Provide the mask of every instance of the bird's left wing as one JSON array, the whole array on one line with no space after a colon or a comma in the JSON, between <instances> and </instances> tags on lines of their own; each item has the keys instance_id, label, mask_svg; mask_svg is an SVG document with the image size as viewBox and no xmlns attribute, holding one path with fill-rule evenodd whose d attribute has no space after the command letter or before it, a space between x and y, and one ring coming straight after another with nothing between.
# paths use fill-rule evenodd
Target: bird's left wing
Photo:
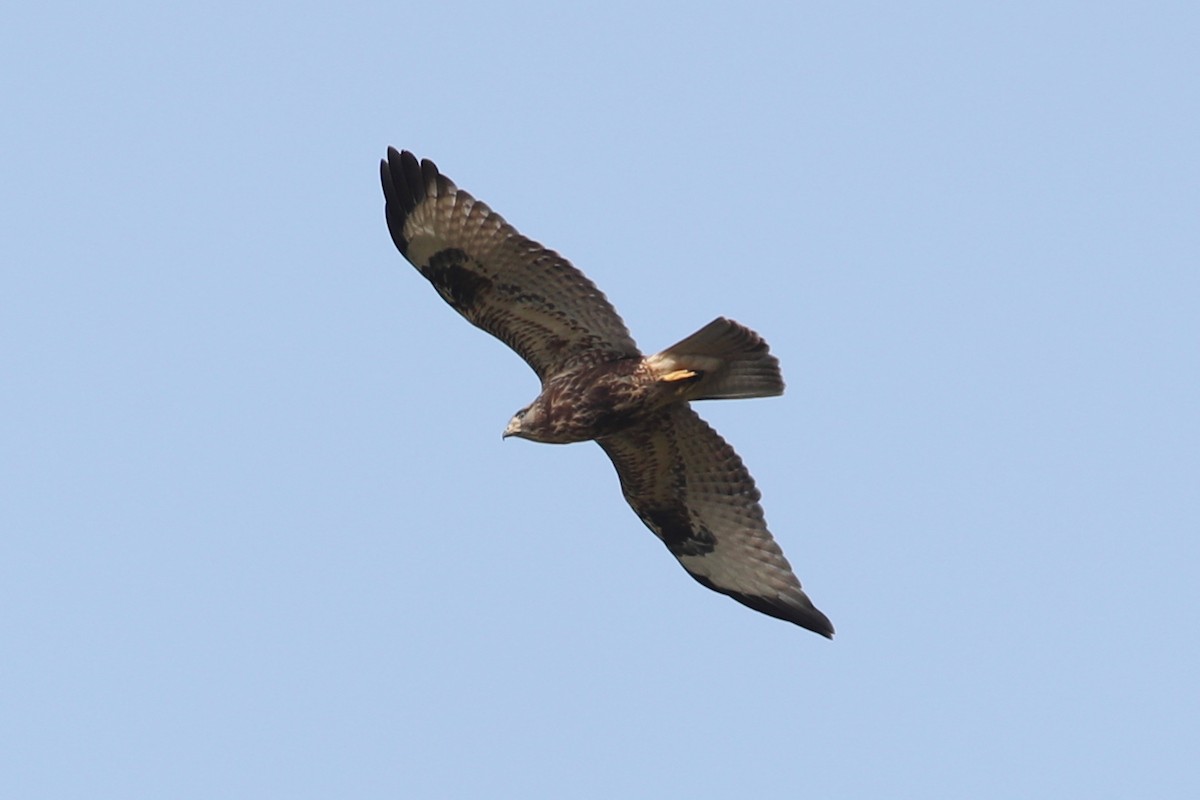
<instances>
[{"instance_id":1,"label":"bird's left wing","mask_svg":"<svg viewBox=\"0 0 1200 800\"><path fill-rule=\"evenodd\" d=\"M835 630L827 617L812 604L767 528L754 481L733 448L686 404L674 405L613 436L597 439L616 467L624 495L632 508L698 582L761 612L793 623L830 638Z\"/></svg>"},{"instance_id":2,"label":"bird's left wing","mask_svg":"<svg viewBox=\"0 0 1200 800\"><path fill-rule=\"evenodd\" d=\"M418 161L412 153L388 148L388 158L380 163L388 227L397 248L464 318L508 344L544 379L580 357L598 361L641 355L618 313L595 285L563 257L520 234L499 215L451 182L430 160Z\"/></svg>"}]
</instances>

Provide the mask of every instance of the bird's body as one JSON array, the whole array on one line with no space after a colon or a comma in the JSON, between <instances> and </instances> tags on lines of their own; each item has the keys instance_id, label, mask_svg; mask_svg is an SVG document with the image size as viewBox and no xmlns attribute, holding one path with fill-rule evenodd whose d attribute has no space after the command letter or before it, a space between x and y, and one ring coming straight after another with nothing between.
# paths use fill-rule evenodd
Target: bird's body
<instances>
[{"instance_id":1,"label":"bird's body","mask_svg":"<svg viewBox=\"0 0 1200 800\"><path fill-rule=\"evenodd\" d=\"M505 434L544 443L563 444L593 440L616 433L635 423L638 419L672 401L671 389L658 383L641 357L625 357L615 360L571 369L547 378L536 400L516 415Z\"/></svg>"},{"instance_id":2,"label":"bird's body","mask_svg":"<svg viewBox=\"0 0 1200 800\"><path fill-rule=\"evenodd\" d=\"M559 255L520 235L494 211L459 189L430 163L390 148L381 168L388 226L397 247L450 305L469 321L505 342L527 361L543 382L539 397L513 417L503 434L553 444L596 440L614 463L626 501L697 581L752 608L830 637L834 631L828 619L813 606L767 528L754 482L734 450L689 407L692 400L773 396L784 391L778 364L759 335L735 322L720 318L664 351L645 357L637 347L615 310L595 285Z\"/></svg>"}]
</instances>

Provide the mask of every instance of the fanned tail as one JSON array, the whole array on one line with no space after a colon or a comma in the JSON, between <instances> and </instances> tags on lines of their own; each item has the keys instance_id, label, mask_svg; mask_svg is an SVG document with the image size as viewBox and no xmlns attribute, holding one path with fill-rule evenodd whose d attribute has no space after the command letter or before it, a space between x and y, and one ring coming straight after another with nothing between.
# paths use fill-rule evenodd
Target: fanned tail
<instances>
[{"instance_id":1,"label":"fanned tail","mask_svg":"<svg viewBox=\"0 0 1200 800\"><path fill-rule=\"evenodd\" d=\"M678 343L647 359L647 363L667 382L686 381L690 384L682 395L687 400L748 398L774 396L784 393L784 385L777 358L770 354L767 343L754 331L734 321L720 317Z\"/></svg>"}]
</instances>

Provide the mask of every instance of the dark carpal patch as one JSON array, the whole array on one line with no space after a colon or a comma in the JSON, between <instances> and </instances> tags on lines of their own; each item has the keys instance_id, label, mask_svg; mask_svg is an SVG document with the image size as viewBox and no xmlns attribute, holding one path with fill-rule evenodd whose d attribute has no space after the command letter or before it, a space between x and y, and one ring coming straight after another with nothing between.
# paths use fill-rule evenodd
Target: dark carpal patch
<instances>
[{"instance_id":1,"label":"dark carpal patch","mask_svg":"<svg viewBox=\"0 0 1200 800\"><path fill-rule=\"evenodd\" d=\"M470 269L470 259L462 249L450 248L435 253L430 257L428 267L422 272L445 299L460 310L469 310L474 306L480 294L489 290L492 286L492 281Z\"/></svg>"},{"instance_id":2,"label":"dark carpal patch","mask_svg":"<svg viewBox=\"0 0 1200 800\"><path fill-rule=\"evenodd\" d=\"M716 540L711 531L699 523L693 528L685 509L681 507L665 507L661 508L643 509L642 514L644 519L658 535L674 556L702 556L712 552L716 546Z\"/></svg>"}]
</instances>

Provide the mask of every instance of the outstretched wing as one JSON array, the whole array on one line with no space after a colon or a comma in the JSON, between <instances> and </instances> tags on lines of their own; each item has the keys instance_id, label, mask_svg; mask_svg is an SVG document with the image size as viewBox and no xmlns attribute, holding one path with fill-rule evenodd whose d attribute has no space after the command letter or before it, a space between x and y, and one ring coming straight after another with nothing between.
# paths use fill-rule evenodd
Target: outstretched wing
<instances>
[{"instance_id":1,"label":"outstretched wing","mask_svg":"<svg viewBox=\"0 0 1200 800\"><path fill-rule=\"evenodd\" d=\"M521 235L498 214L457 187L428 160L418 161L412 153L388 148L388 158L380 163L388 227L398 249L463 317L515 349L542 379L583 355L595 361L640 354L623 321L605 297L589 279L558 254Z\"/></svg>"},{"instance_id":2,"label":"outstretched wing","mask_svg":"<svg viewBox=\"0 0 1200 800\"><path fill-rule=\"evenodd\" d=\"M812 604L776 542L768 531L753 479L732 447L686 404L673 405L624 432L597 440L615 464L625 497L634 510L697 581L762 613L789 621L829 638L835 632L828 618Z\"/></svg>"}]
</instances>

